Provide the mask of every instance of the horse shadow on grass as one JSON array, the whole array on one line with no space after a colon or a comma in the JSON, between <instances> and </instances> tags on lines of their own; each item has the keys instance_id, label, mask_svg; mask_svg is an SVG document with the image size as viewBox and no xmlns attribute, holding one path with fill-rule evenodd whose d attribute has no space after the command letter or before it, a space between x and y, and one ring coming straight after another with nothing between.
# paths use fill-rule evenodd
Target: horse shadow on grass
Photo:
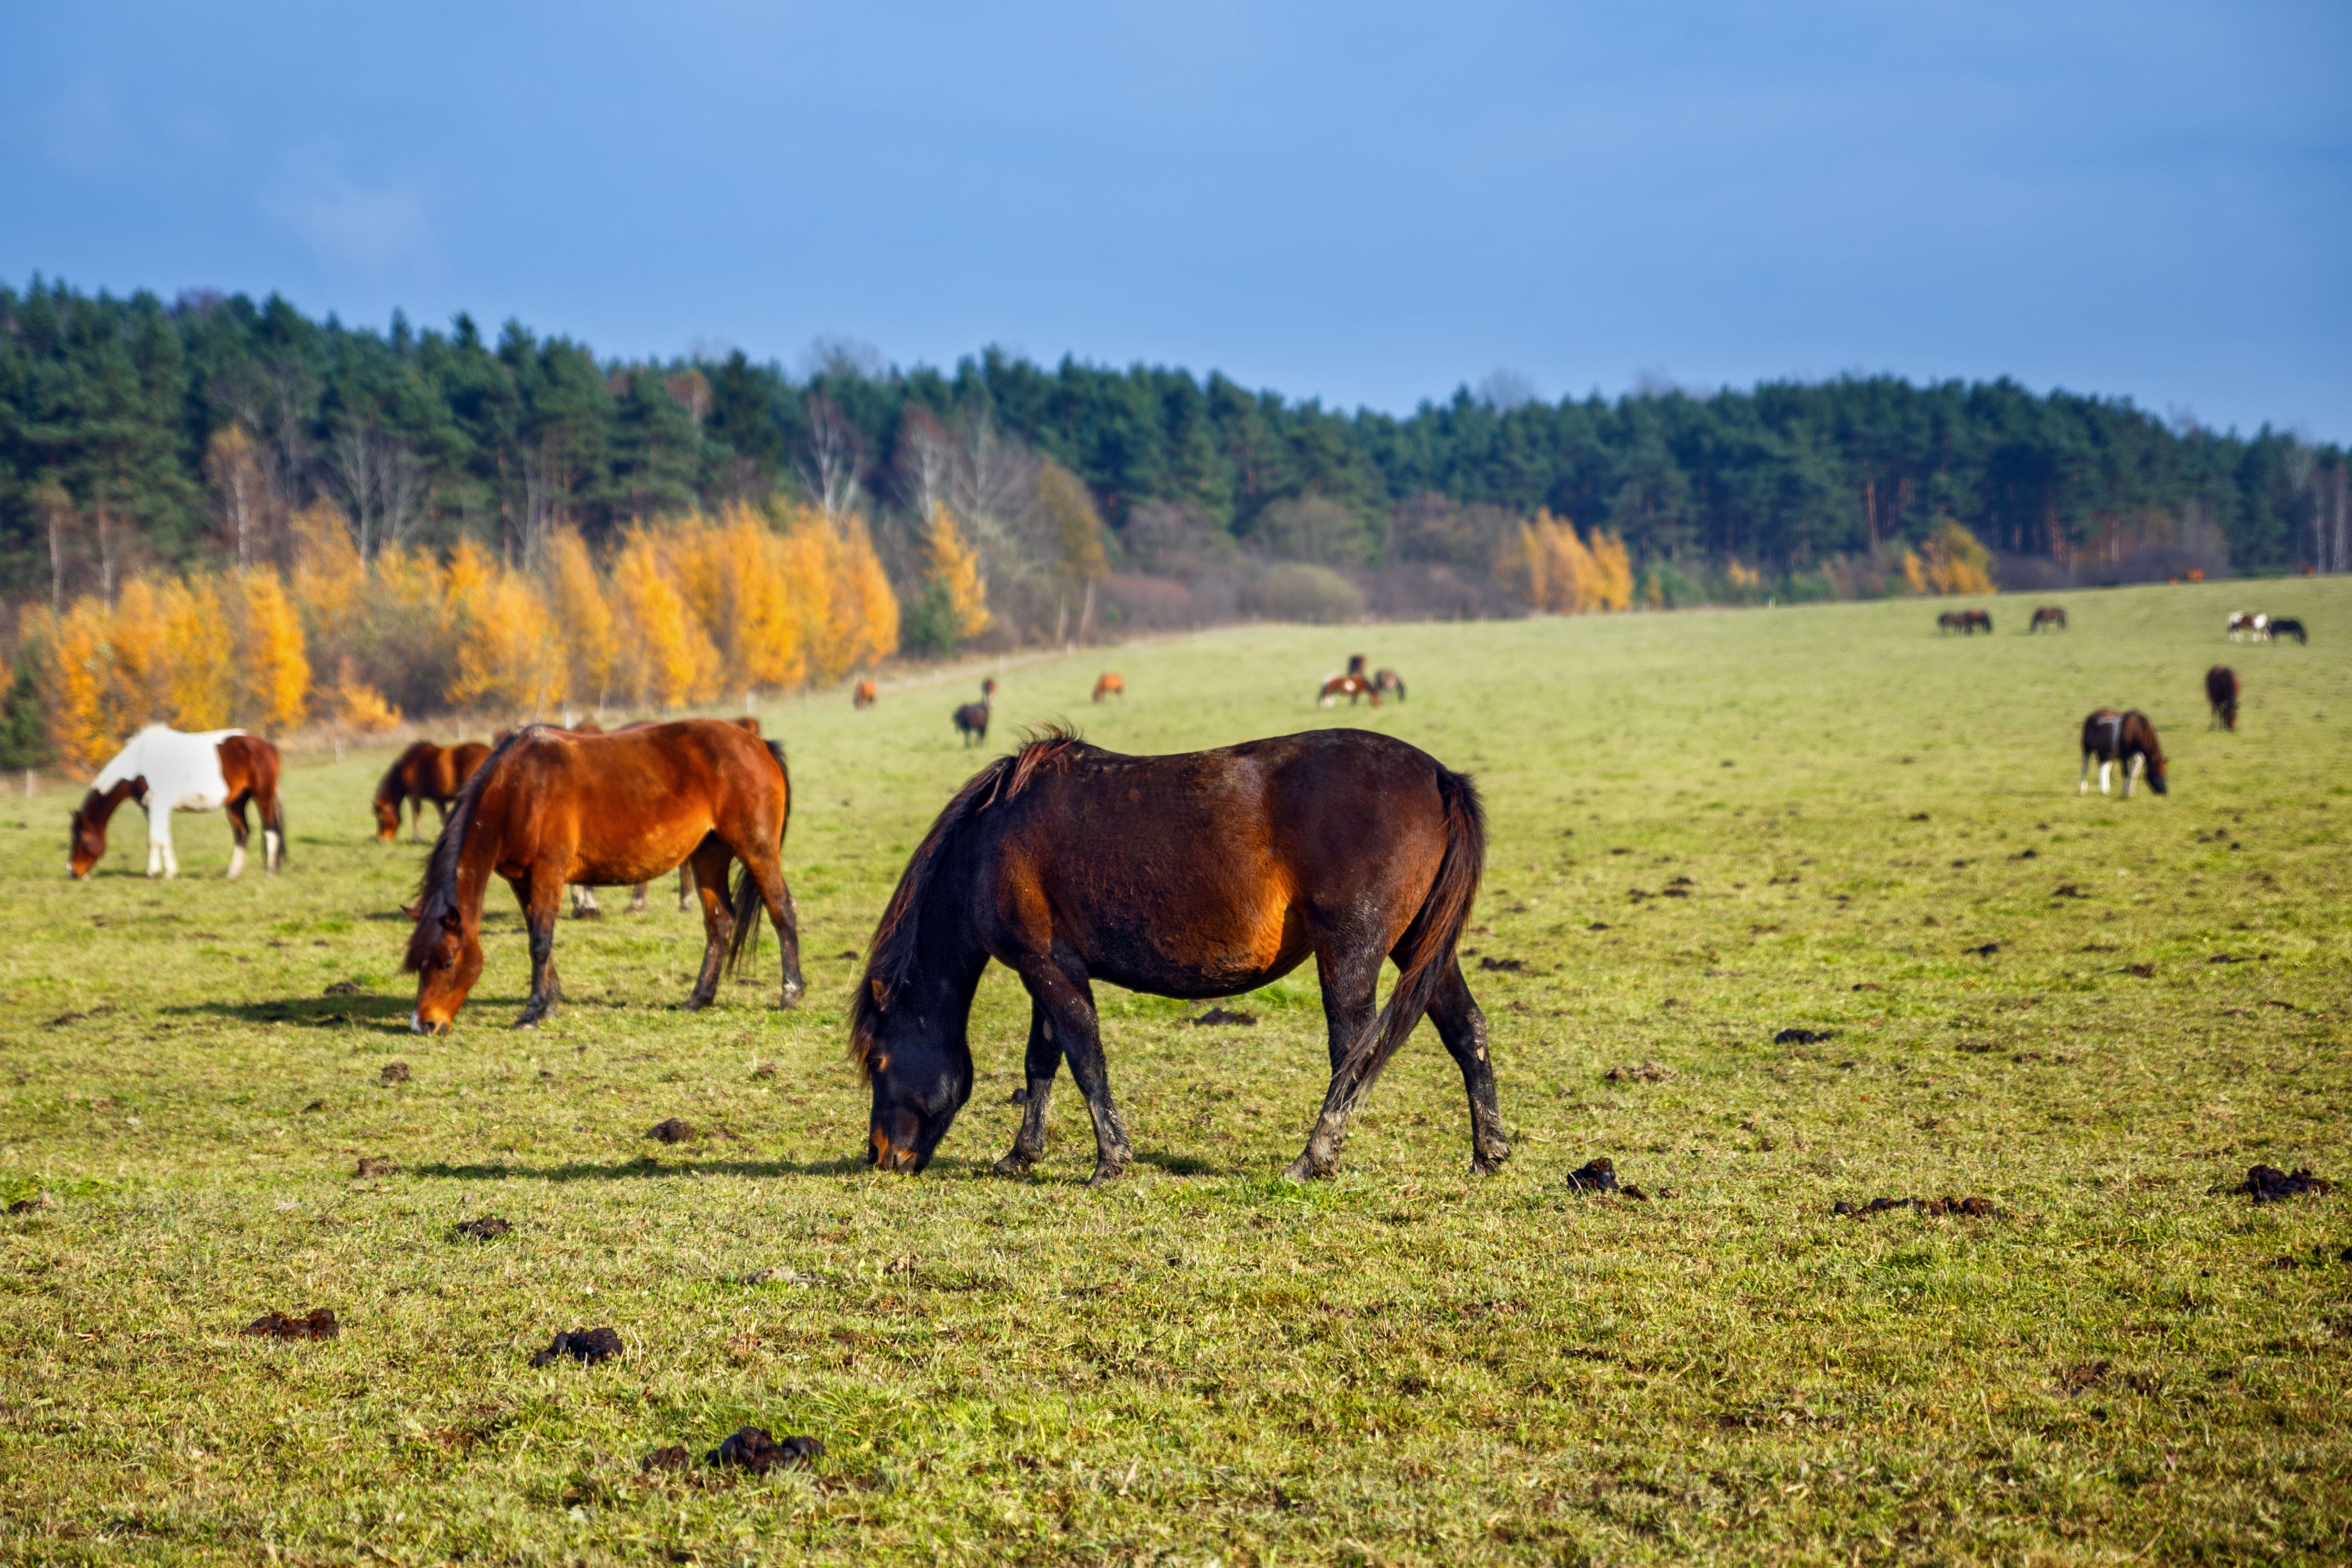
<instances>
[{"instance_id":1,"label":"horse shadow on grass","mask_svg":"<svg viewBox=\"0 0 2352 1568\"><path fill-rule=\"evenodd\" d=\"M578 1162L545 1166L497 1163L423 1163L408 1165L407 1173L415 1177L469 1181L535 1181L560 1183L593 1180L612 1181L718 1175L751 1177L848 1175L863 1173L869 1167L861 1156L851 1155L827 1159L795 1160L719 1159L667 1163L646 1155L612 1163Z\"/></svg>"},{"instance_id":2,"label":"horse shadow on grass","mask_svg":"<svg viewBox=\"0 0 2352 1568\"><path fill-rule=\"evenodd\" d=\"M407 997L354 994L272 999L243 1003L212 1002L158 1008L163 1015L184 1017L205 1016L252 1024L280 1023L316 1027L382 1026L382 1032L407 1034L414 1004Z\"/></svg>"}]
</instances>

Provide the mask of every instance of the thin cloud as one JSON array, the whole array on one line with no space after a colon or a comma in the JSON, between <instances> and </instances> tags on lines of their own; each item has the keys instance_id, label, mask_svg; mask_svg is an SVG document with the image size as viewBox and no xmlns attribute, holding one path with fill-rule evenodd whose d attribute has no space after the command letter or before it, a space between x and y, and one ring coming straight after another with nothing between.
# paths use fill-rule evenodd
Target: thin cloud
<instances>
[{"instance_id":1,"label":"thin cloud","mask_svg":"<svg viewBox=\"0 0 2352 1568\"><path fill-rule=\"evenodd\" d=\"M436 237L425 198L415 185L397 181L372 187L353 180L325 161L304 158L260 192L257 200L265 215L302 239L323 262L372 273L433 270L437 258Z\"/></svg>"}]
</instances>

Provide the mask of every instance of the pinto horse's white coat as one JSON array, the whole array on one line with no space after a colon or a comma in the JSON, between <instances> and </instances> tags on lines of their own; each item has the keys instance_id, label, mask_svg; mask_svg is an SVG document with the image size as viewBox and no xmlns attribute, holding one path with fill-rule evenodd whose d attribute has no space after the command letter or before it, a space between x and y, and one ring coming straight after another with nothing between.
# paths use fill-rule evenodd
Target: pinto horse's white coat
<instances>
[{"instance_id":1,"label":"pinto horse's white coat","mask_svg":"<svg viewBox=\"0 0 2352 1568\"><path fill-rule=\"evenodd\" d=\"M146 797L140 804L148 820L149 876L177 877L178 869L169 823L173 811L213 811L225 807L230 794L218 751L223 740L245 733L240 728L197 733L179 732L159 724L142 729L101 771L89 787L102 794L119 783L136 778L144 782ZM276 833L265 828L265 861L274 867L278 848ZM242 871L244 853L240 847L233 852L228 876L235 878Z\"/></svg>"}]
</instances>

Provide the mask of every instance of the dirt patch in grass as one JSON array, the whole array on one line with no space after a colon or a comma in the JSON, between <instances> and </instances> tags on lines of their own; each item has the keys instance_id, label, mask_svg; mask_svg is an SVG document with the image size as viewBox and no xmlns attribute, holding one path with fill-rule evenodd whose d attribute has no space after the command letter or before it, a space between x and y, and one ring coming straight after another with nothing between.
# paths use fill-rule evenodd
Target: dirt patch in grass
<instances>
[{"instance_id":1,"label":"dirt patch in grass","mask_svg":"<svg viewBox=\"0 0 2352 1568\"><path fill-rule=\"evenodd\" d=\"M1255 1026L1258 1022L1256 1016L1245 1011L1215 1007L1187 1020L1192 1026L1200 1027L1221 1026ZM1022 1099L1025 1103L1025 1090Z\"/></svg>"},{"instance_id":2,"label":"dirt patch in grass","mask_svg":"<svg viewBox=\"0 0 2352 1568\"><path fill-rule=\"evenodd\" d=\"M544 1367L568 1358L589 1365L621 1357L625 1352L623 1342L615 1329L607 1326L586 1330L557 1331L549 1346L532 1355L530 1363L534 1368Z\"/></svg>"},{"instance_id":3,"label":"dirt patch in grass","mask_svg":"<svg viewBox=\"0 0 2352 1568\"><path fill-rule=\"evenodd\" d=\"M2282 1202L2301 1195L2326 1195L2333 1191L2333 1184L2327 1179L2315 1175L2306 1167L2299 1167L2290 1173L2266 1164L2256 1164L2249 1169L2245 1180L2228 1190L2234 1195L2249 1195L2256 1205Z\"/></svg>"},{"instance_id":4,"label":"dirt patch in grass","mask_svg":"<svg viewBox=\"0 0 2352 1568\"><path fill-rule=\"evenodd\" d=\"M1603 1075L1605 1081L1654 1083L1673 1081L1677 1076L1675 1069L1652 1060L1645 1060L1637 1064L1621 1065L1611 1068Z\"/></svg>"},{"instance_id":5,"label":"dirt patch in grass","mask_svg":"<svg viewBox=\"0 0 2352 1568\"><path fill-rule=\"evenodd\" d=\"M764 1428L744 1426L730 1436L706 1456L707 1462L715 1468L740 1468L761 1475L776 1469L811 1468L825 1450L822 1441L813 1436L796 1436L777 1440Z\"/></svg>"},{"instance_id":6,"label":"dirt patch in grass","mask_svg":"<svg viewBox=\"0 0 2352 1568\"><path fill-rule=\"evenodd\" d=\"M648 1139L666 1144L674 1145L696 1141L699 1136L696 1127L680 1118L670 1117L650 1127L645 1135Z\"/></svg>"},{"instance_id":7,"label":"dirt patch in grass","mask_svg":"<svg viewBox=\"0 0 2352 1568\"><path fill-rule=\"evenodd\" d=\"M453 1237L484 1241L497 1239L511 1233L514 1227L510 1222L500 1216L491 1215L459 1223L452 1227Z\"/></svg>"},{"instance_id":8,"label":"dirt patch in grass","mask_svg":"<svg viewBox=\"0 0 2352 1568\"><path fill-rule=\"evenodd\" d=\"M380 1074L380 1082L388 1086L410 1082L413 1075L409 1066L404 1060L396 1060L383 1065Z\"/></svg>"},{"instance_id":9,"label":"dirt patch in grass","mask_svg":"<svg viewBox=\"0 0 2352 1568\"><path fill-rule=\"evenodd\" d=\"M1909 1209L1931 1215L1957 1215L1970 1217L2005 1217L2005 1214L1990 1200L1982 1197L1948 1197L1924 1199L1915 1197L1889 1198L1881 1196L1859 1205L1842 1201L1832 1205L1832 1215L1841 1217L1865 1218L1893 1210Z\"/></svg>"},{"instance_id":10,"label":"dirt patch in grass","mask_svg":"<svg viewBox=\"0 0 2352 1568\"><path fill-rule=\"evenodd\" d=\"M338 1338L341 1331L336 1315L331 1309L321 1307L304 1314L292 1316L278 1310L271 1310L249 1323L242 1331L245 1335L285 1341L321 1341Z\"/></svg>"}]
</instances>

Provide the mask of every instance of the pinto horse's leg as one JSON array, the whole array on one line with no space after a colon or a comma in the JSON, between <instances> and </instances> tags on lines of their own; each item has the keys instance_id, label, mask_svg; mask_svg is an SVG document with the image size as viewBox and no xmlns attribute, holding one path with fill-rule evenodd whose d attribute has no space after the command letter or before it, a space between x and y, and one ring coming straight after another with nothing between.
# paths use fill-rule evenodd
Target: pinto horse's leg
<instances>
[{"instance_id":1,"label":"pinto horse's leg","mask_svg":"<svg viewBox=\"0 0 2352 1568\"><path fill-rule=\"evenodd\" d=\"M2088 783L2093 754L2087 748L2082 754L2081 773L2078 781L2078 796L2085 795L2089 787Z\"/></svg>"},{"instance_id":2,"label":"pinto horse's leg","mask_svg":"<svg viewBox=\"0 0 2352 1568\"><path fill-rule=\"evenodd\" d=\"M632 901L625 911L632 914L644 913L648 905L648 884L642 882L635 885Z\"/></svg>"},{"instance_id":3,"label":"pinto horse's leg","mask_svg":"<svg viewBox=\"0 0 2352 1568\"><path fill-rule=\"evenodd\" d=\"M554 1013L561 999L561 984L551 951L563 888L561 872L541 868L531 872L522 880L510 880L526 922L532 969L531 990L523 1012L515 1024L516 1028L532 1027Z\"/></svg>"},{"instance_id":4,"label":"pinto horse's leg","mask_svg":"<svg viewBox=\"0 0 2352 1568\"><path fill-rule=\"evenodd\" d=\"M233 848L226 877L231 879L238 879L244 868L250 829L247 815L247 795L240 795L233 797L225 807L233 838Z\"/></svg>"},{"instance_id":5,"label":"pinto horse's leg","mask_svg":"<svg viewBox=\"0 0 2352 1568\"><path fill-rule=\"evenodd\" d=\"M1046 1112L1063 1056L1047 1024L1045 1011L1033 997L1032 1020L1024 1060L1026 1096L1022 1125L1010 1152L994 1163L994 1172L1000 1175L1024 1175L1045 1152Z\"/></svg>"},{"instance_id":6,"label":"pinto horse's leg","mask_svg":"<svg viewBox=\"0 0 2352 1568\"><path fill-rule=\"evenodd\" d=\"M1089 1184L1097 1186L1118 1177L1132 1161L1131 1146L1110 1091L1107 1063L1099 1040L1099 1026L1089 984L1083 974L1071 976L1043 957L1031 959L1017 968L1035 1005L1044 1015L1043 1025L1067 1059L1074 1080L1086 1098L1097 1139L1097 1164Z\"/></svg>"},{"instance_id":7,"label":"pinto horse's leg","mask_svg":"<svg viewBox=\"0 0 2352 1568\"><path fill-rule=\"evenodd\" d=\"M1473 1143L1472 1173L1492 1173L1511 1155L1500 1116L1495 1080L1488 1057L1486 1024L1461 973L1458 958L1449 957L1446 971L1433 994L1427 1014L1462 1073L1469 1103Z\"/></svg>"},{"instance_id":8,"label":"pinto horse's leg","mask_svg":"<svg viewBox=\"0 0 2352 1568\"><path fill-rule=\"evenodd\" d=\"M2122 796L2127 799L2131 796L2135 784L2145 766L2145 754L2136 752L2122 768Z\"/></svg>"},{"instance_id":9,"label":"pinto horse's leg","mask_svg":"<svg viewBox=\"0 0 2352 1568\"><path fill-rule=\"evenodd\" d=\"M694 988L685 1005L688 1010L699 1010L714 1000L734 920L724 896L727 868L734 855L715 834L707 836L688 858L699 888L705 922L707 944L702 967Z\"/></svg>"},{"instance_id":10,"label":"pinto horse's leg","mask_svg":"<svg viewBox=\"0 0 2352 1568\"><path fill-rule=\"evenodd\" d=\"M2110 759L2102 758L2099 764L2099 788L2103 796L2109 795L2109 774L2113 763Z\"/></svg>"}]
</instances>

